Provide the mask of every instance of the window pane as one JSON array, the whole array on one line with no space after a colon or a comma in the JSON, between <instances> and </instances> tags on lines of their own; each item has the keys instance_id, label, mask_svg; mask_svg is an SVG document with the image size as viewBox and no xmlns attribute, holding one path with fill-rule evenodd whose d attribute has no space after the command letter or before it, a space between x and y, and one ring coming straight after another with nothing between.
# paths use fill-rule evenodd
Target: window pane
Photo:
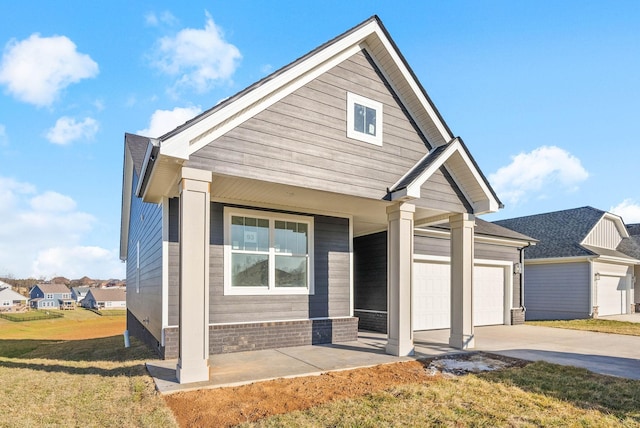
<instances>
[{"instance_id":1,"label":"window pane","mask_svg":"<svg viewBox=\"0 0 640 428\"><path fill-rule=\"evenodd\" d=\"M239 217L233 216L231 230L231 245L233 250L260 251L268 251L269 247L269 220L246 217Z\"/></svg>"},{"instance_id":2,"label":"window pane","mask_svg":"<svg viewBox=\"0 0 640 428\"><path fill-rule=\"evenodd\" d=\"M274 247L275 252L287 252L286 226L286 222L282 221L275 221Z\"/></svg>"},{"instance_id":3,"label":"window pane","mask_svg":"<svg viewBox=\"0 0 640 428\"><path fill-rule=\"evenodd\" d=\"M307 257L303 256L291 256L277 255L275 262L275 287L307 287Z\"/></svg>"},{"instance_id":4,"label":"window pane","mask_svg":"<svg viewBox=\"0 0 640 428\"><path fill-rule=\"evenodd\" d=\"M232 286L236 286L243 287L243 286L264 287L268 287L268 255L258 254L237 254L232 254Z\"/></svg>"},{"instance_id":5,"label":"window pane","mask_svg":"<svg viewBox=\"0 0 640 428\"><path fill-rule=\"evenodd\" d=\"M359 104L354 103L354 131L365 133L365 107Z\"/></svg>"},{"instance_id":6,"label":"window pane","mask_svg":"<svg viewBox=\"0 0 640 428\"><path fill-rule=\"evenodd\" d=\"M296 235L297 247L295 254L302 255L308 255L307 241L308 237L307 232L308 226L304 223L297 223L297 231Z\"/></svg>"},{"instance_id":7,"label":"window pane","mask_svg":"<svg viewBox=\"0 0 640 428\"><path fill-rule=\"evenodd\" d=\"M376 110L371 108L366 108L365 131L363 131L367 134L374 136L376 135Z\"/></svg>"}]
</instances>

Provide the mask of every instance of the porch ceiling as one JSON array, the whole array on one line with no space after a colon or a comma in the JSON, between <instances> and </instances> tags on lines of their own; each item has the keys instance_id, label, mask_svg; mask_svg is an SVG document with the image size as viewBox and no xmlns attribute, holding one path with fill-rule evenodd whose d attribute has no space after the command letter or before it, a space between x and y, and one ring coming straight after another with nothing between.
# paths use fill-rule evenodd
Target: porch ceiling
<instances>
[{"instance_id":1,"label":"porch ceiling","mask_svg":"<svg viewBox=\"0 0 640 428\"><path fill-rule=\"evenodd\" d=\"M354 236L358 236L385 230L387 226L387 218L386 207L395 203L384 200L377 200L336 193L243 178L214 175L211 190L211 201L248 205L285 210L295 212L305 212L328 215L341 215L353 217ZM415 222L422 225L447 221L450 214L439 210L420 207L416 207Z\"/></svg>"}]
</instances>

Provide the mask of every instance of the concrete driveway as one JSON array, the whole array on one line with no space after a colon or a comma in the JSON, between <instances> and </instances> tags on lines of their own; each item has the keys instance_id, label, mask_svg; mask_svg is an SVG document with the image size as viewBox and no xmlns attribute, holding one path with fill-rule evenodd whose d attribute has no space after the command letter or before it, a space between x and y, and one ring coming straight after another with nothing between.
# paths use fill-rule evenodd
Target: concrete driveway
<instances>
[{"instance_id":1,"label":"concrete driveway","mask_svg":"<svg viewBox=\"0 0 640 428\"><path fill-rule=\"evenodd\" d=\"M476 350L485 351L507 356L533 361L541 360L559 364L581 367L597 373L635 379L640 379L640 337L525 325L516 326L492 326L476 328ZM415 332L414 339L417 353L425 350L427 354L435 347L440 347L448 341L449 330Z\"/></svg>"}]
</instances>

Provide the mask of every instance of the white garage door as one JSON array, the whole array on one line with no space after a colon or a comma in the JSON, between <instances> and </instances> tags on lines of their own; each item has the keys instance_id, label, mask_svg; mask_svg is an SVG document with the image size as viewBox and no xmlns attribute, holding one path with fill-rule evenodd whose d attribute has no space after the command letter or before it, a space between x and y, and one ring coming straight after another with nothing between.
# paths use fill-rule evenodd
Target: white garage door
<instances>
[{"instance_id":1,"label":"white garage door","mask_svg":"<svg viewBox=\"0 0 640 428\"><path fill-rule=\"evenodd\" d=\"M450 327L450 267L448 263L423 262L414 262L413 322L414 330L444 329ZM500 266L490 266L476 265L474 269L474 326L504 324L504 268Z\"/></svg>"},{"instance_id":2,"label":"white garage door","mask_svg":"<svg viewBox=\"0 0 640 428\"><path fill-rule=\"evenodd\" d=\"M601 276L601 277L597 284L597 293L598 315L613 315L626 313L626 301L625 278L606 276Z\"/></svg>"}]
</instances>

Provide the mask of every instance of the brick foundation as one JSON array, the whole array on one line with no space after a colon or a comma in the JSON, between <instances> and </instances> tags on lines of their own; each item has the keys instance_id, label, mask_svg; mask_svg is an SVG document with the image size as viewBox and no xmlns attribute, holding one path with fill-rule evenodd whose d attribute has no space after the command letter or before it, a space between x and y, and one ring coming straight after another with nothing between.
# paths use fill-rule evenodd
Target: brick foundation
<instances>
[{"instance_id":1,"label":"brick foundation","mask_svg":"<svg viewBox=\"0 0 640 428\"><path fill-rule=\"evenodd\" d=\"M333 343L338 343L357 340L358 318L339 318L337 319L303 320L297 321L268 322L209 326L210 338L209 351L211 355L216 354L268 349L316 344Z\"/></svg>"},{"instance_id":2,"label":"brick foundation","mask_svg":"<svg viewBox=\"0 0 640 428\"><path fill-rule=\"evenodd\" d=\"M373 331L383 333L387 333L387 313L365 311L361 311L355 310L354 315L359 318L359 323L358 327L360 330Z\"/></svg>"},{"instance_id":3,"label":"brick foundation","mask_svg":"<svg viewBox=\"0 0 640 428\"><path fill-rule=\"evenodd\" d=\"M524 324L525 320L525 310L522 308L518 308L514 309L511 309L511 325L519 325Z\"/></svg>"}]
</instances>

